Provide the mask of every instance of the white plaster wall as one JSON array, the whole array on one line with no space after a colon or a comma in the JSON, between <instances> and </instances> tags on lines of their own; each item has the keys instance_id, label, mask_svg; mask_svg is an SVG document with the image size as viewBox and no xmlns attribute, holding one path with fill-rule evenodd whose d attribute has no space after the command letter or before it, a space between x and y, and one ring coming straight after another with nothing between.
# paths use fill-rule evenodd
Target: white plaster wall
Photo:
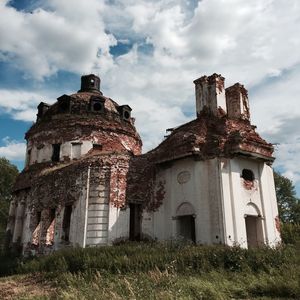
<instances>
[{"instance_id":1,"label":"white plaster wall","mask_svg":"<svg viewBox=\"0 0 300 300\"><path fill-rule=\"evenodd\" d=\"M43 144L43 148L42 146L39 150L36 145L28 144L27 151L27 161L29 165L31 165L37 163L46 162L51 161L53 151L52 146L52 144ZM60 153L60 159L62 162L66 156L68 159L79 158L77 157L73 157L72 152L72 144L80 144L81 146L81 156L86 155L89 150L93 148L93 143L90 141L83 141L76 140L72 141L69 141L61 144ZM28 155L28 149L31 149L30 158Z\"/></svg>"},{"instance_id":2,"label":"white plaster wall","mask_svg":"<svg viewBox=\"0 0 300 300\"><path fill-rule=\"evenodd\" d=\"M78 200L73 203L72 210L70 226L70 234L69 239L71 244L75 246L79 246L83 247L84 243L84 231L85 227L86 207L86 201L88 201L87 196L87 182L86 182L79 180L82 182L78 182L78 184L82 185L82 192ZM62 217L63 215L63 210L62 212Z\"/></svg>"},{"instance_id":3,"label":"white plaster wall","mask_svg":"<svg viewBox=\"0 0 300 300\"><path fill-rule=\"evenodd\" d=\"M230 159L225 158L220 160L221 181L222 187L221 193L222 205L223 209L222 213L224 229L224 243L228 245L232 246L237 239L236 225L234 204L233 200L235 195L232 186L232 177Z\"/></svg>"},{"instance_id":4,"label":"white plaster wall","mask_svg":"<svg viewBox=\"0 0 300 300\"><path fill-rule=\"evenodd\" d=\"M155 239L154 238L154 221L153 223L154 214L155 213L151 212L144 211L142 215L141 231L142 237L143 238Z\"/></svg>"},{"instance_id":5,"label":"white plaster wall","mask_svg":"<svg viewBox=\"0 0 300 300\"><path fill-rule=\"evenodd\" d=\"M21 242L25 248L28 242L29 244L31 241L31 236L32 234L30 230L30 223L31 215L30 211L27 206L25 209L25 211L23 224L23 228Z\"/></svg>"},{"instance_id":6,"label":"white plaster wall","mask_svg":"<svg viewBox=\"0 0 300 300\"><path fill-rule=\"evenodd\" d=\"M204 161L196 161L191 158L187 158L174 162L172 166L168 168L162 169L158 172L156 180L156 190L163 181L165 189L165 194L163 204L159 207L158 211L152 213L144 212L142 220L142 233L160 240L167 240L176 238L178 234L177 229L176 210L182 203L187 202L193 206L195 211L195 223L196 243L203 244L218 243L223 241L223 231L222 216L220 194L220 183L217 176L219 165L216 159ZM182 172L189 172L190 178L186 183L179 183L177 177Z\"/></svg>"},{"instance_id":7,"label":"white plaster wall","mask_svg":"<svg viewBox=\"0 0 300 300\"><path fill-rule=\"evenodd\" d=\"M51 160L52 154L52 146L51 144L49 145L44 145L44 147L40 149L38 149L34 148L35 151L37 151L37 161L38 163L45 162Z\"/></svg>"},{"instance_id":8,"label":"white plaster wall","mask_svg":"<svg viewBox=\"0 0 300 300\"><path fill-rule=\"evenodd\" d=\"M32 145L30 154L29 159L29 165L31 165L37 162L38 155L38 151L36 147L34 145L33 147Z\"/></svg>"},{"instance_id":9,"label":"white plaster wall","mask_svg":"<svg viewBox=\"0 0 300 300\"><path fill-rule=\"evenodd\" d=\"M54 238L54 249L57 250L61 248L62 236L62 228L64 212L64 207L60 206L59 205L56 209L55 218Z\"/></svg>"},{"instance_id":10,"label":"white plaster wall","mask_svg":"<svg viewBox=\"0 0 300 300\"><path fill-rule=\"evenodd\" d=\"M13 234L13 238L12 240L15 244L17 242L21 242L22 238L23 229L23 225L25 209L25 202L19 202L16 211L15 224Z\"/></svg>"},{"instance_id":11,"label":"white plaster wall","mask_svg":"<svg viewBox=\"0 0 300 300\"><path fill-rule=\"evenodd\" d=\"M241 158L236 158L232 159L220 159L220 164L222 187L223 210L223 214L225 238L225 243L229 245L238 244L243 247L248 248L245 220L245 216L252 210L257 209L262 218L262 228L265 243L269 243L270 239L278 240L278 233L276 236L275 218L277 214L277 208L272 169L263 162L258 160ZM245 189L241 175L243 169L251 169L255 177L254 187L250 190Z\"/></svg>"},{"instance_id":12,"label":"white plaster wall","mask_svg":"<svg viewBox=\"0 0 300 300\"><path fill-rule=\"evenodd\" d=\"M125 209L121 210L120 208L115 207L112 205L110 205L109 212L108 236L108 243L111 244L119 239L128 239L129 237L129 224L130 208Z\"/></svg>"},{"instance_id":13,"label":"white plaster wall","mask_svg":"<svg viewBox=\"0 0 300 300\"><path fill-rule=\"evenodd\" d=\"M265 218L265 222L266 242L271 246L275 246L281 242L280 234L276 227L276 223L275 218L278 217L278 209L275 189L273 173L273 169L268 165L264 164L265 165L261 165L260 171L261 177L261 196L263 203L263 207Z\"/></svg>"}]
</instances>

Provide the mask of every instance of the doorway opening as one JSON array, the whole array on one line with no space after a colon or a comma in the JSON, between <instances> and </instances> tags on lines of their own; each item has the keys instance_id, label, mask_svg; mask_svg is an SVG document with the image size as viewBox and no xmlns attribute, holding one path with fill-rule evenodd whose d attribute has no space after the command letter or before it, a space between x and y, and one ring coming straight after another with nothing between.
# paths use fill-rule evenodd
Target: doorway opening
<instances>
[{"instance_id":1,"label":"doorway opening","mask_svg":"<svg viewBox=\"0 0 300 300\"><path fill-rule=\"evenodd\" d=\"M141 206L140 204L136 204L132 203L129 205L130 209L130 222L129 235L129 239L132 241L140 241L141 237Z\"/></svg>"},{"instance_id":2,"label":"doorway opening","mask_svg":"<svg viewBox=\"0 0 300 300\"><path fill-rule=\"evenodd\" d=\"M248 248L255 248L261 246L263 243L262 221L261 217L257 216L246 215L245 220L246 228L247 240Z\"/></svg>"},{"instance_id":3,"label":"doorway opening","mask_svg":"<svg viewBox=\"0 0 300 300\"><path fill-rule=\"evenodd\" d=\"M194 243L196 242L195 229L195 219L193 215L185 215L183 216L179 216L177 219L178 231L178 235L184 239L185 240L191 241Z\"/></svg>"},{"instance_id":4,"label":"doorway opening","mask_svg":"<svg viewBox=\"0 0 300 300\"><path fill-rule=\"evenodd\" d=\"M66 205L64 209L63 223L62 225L63 233L62 238L65 242L69 242L70 240L70 227L71 221L72 209L72 205Z\"/></svg>"}]
</instances>

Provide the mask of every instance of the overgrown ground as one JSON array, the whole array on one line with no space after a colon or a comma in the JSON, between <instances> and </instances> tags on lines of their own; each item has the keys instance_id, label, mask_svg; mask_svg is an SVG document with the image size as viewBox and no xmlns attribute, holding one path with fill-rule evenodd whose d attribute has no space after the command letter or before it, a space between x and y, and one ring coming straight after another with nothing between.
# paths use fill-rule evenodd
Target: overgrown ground
<instances>
[{"instance_id":1,"label":"overgrown ground","mask_svg":"<svg viewBox=\"0 0 300 300\"><path fill-rule=\"evenodd\" d=\"M292 246L275 249L266 248L254 250L245 250L238 247L231 248L222 246L197 246L178 244L144 244L131 243L112 247L107 247L87 249L73 249L61 251L46 257L28 259L24 261L2 257L0 261L0 273L4 276L0 280L0 299L300 299L300 256L297 247Z\"/></svg>"}]
</instances>

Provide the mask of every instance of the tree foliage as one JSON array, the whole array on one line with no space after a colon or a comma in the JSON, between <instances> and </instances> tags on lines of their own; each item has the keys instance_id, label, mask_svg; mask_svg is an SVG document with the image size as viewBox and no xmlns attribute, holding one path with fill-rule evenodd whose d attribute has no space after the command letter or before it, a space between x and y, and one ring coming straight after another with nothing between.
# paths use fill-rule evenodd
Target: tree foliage
<instances>
[{"instance_id":1,"label":"tree foliage","mask_svg":"<svg viewBox=\"0 0 300 300\"><path fill-rule=\"evenodd\" d=\"M292 223L296 224L296 223L300 224L300 199L296 197L296 193L295 188L291 180L283 176L277 172L274 172L275 187L279 211L279 215L281 222L286 223Z\"/></svg>"},{"instance_id":2,"label":"tree foliage","mask_svg":"<svg viewBox=\"0 0 300 300\"><path fill-rule=\"evenodd\" d=\"M6 159L2 157L2 159L0 156L0 229L4 227L5 227L7 221L8 213L9 203L11 199L11 194L13 185L18 174L19 173L17 167L12 164Z\"/></svg>"}]
</instances>

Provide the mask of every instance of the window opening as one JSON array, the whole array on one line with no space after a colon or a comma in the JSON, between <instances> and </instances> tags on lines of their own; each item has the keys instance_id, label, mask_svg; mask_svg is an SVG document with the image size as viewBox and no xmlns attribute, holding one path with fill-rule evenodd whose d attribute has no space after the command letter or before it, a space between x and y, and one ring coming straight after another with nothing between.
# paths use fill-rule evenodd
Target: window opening
<instances>
[{"instance_id":1,"label":"window opening","mask_svg":"<svg viewBox=\"0 0 300 300\"><path fill-rule=\"evenodd\" d=\"M255 177L254 178L254 174L251 170L247 169L243 169L242 174L241 178L242 177L245 180L250 181L254 181Z\"/></svg>"},{"instance_id":2,"label":"window opening","mask_svg":"<svg viewBox=\"0 0 300 300\"><path fill-rule=\"evenodd\" d=\"M135 204L131 203L130 206L130 228L129 236L130 240L135 241L139 241L141 237L141 205L139 204Z\"/></svg>"},{"instance_id":3,"label":"window opening","mask_svg":"<svg viewBox=\"0 0 300 300\"><path fill-rule=\"evenodd\" d=\"M69 241L70 231L71 216L72 212L72 205L67 205L64 210L63 225L63 234L62 238L63 240L68 242Z\"/></svg>"},{"instance_id":4,"label":"window opening","mask_svg":"<svg viewBox=\"0 0 300 300\"><path fill-rule=\"evenodd\" d=\"M59 106L61 112L67 112L69 110L70 106L70 105L69 101L63 101Z\"/></svg>"},{"instance_id":5,"label":"window opening","mask_svg":"<svg viewBox=\"0 0 300 300\"><path fill-rule=\"evenodd\" d=\"M130 113L128 111L124 111L124 118L128 120L130 117Z\"/></svg>"},{"instance_id":6,"label":"window opening","mask_svg":"<svg viewBox=\"0 0 300 300\"><path fill-rule=\"evenodd\" d=\"M59 162L60 160L60 146L62 145L58 144L53 144L52 147L53 151L52 156L52 161L55 162Z\"/></svg>"},{"instance_id":7,"label":"window opening","mask_svg":"<svg viewBox=\"0 0 300 300\"><path fill-rule=\"evenodd\" d=\"M102 111L103 107L102 103L98 102L94 102L93 105L93 110L99 112L97 111Z\"/></svg>"},{"instance_id":8,"label":"window opening","mask_svg":"<svg viewBox=\"0 0 300 300\"><path fill-rule=\"evenodd\" d=\"M102 145L100 144L93 144L93 149L96 150L102 150Z\"/></svg>"}]
</instances>

